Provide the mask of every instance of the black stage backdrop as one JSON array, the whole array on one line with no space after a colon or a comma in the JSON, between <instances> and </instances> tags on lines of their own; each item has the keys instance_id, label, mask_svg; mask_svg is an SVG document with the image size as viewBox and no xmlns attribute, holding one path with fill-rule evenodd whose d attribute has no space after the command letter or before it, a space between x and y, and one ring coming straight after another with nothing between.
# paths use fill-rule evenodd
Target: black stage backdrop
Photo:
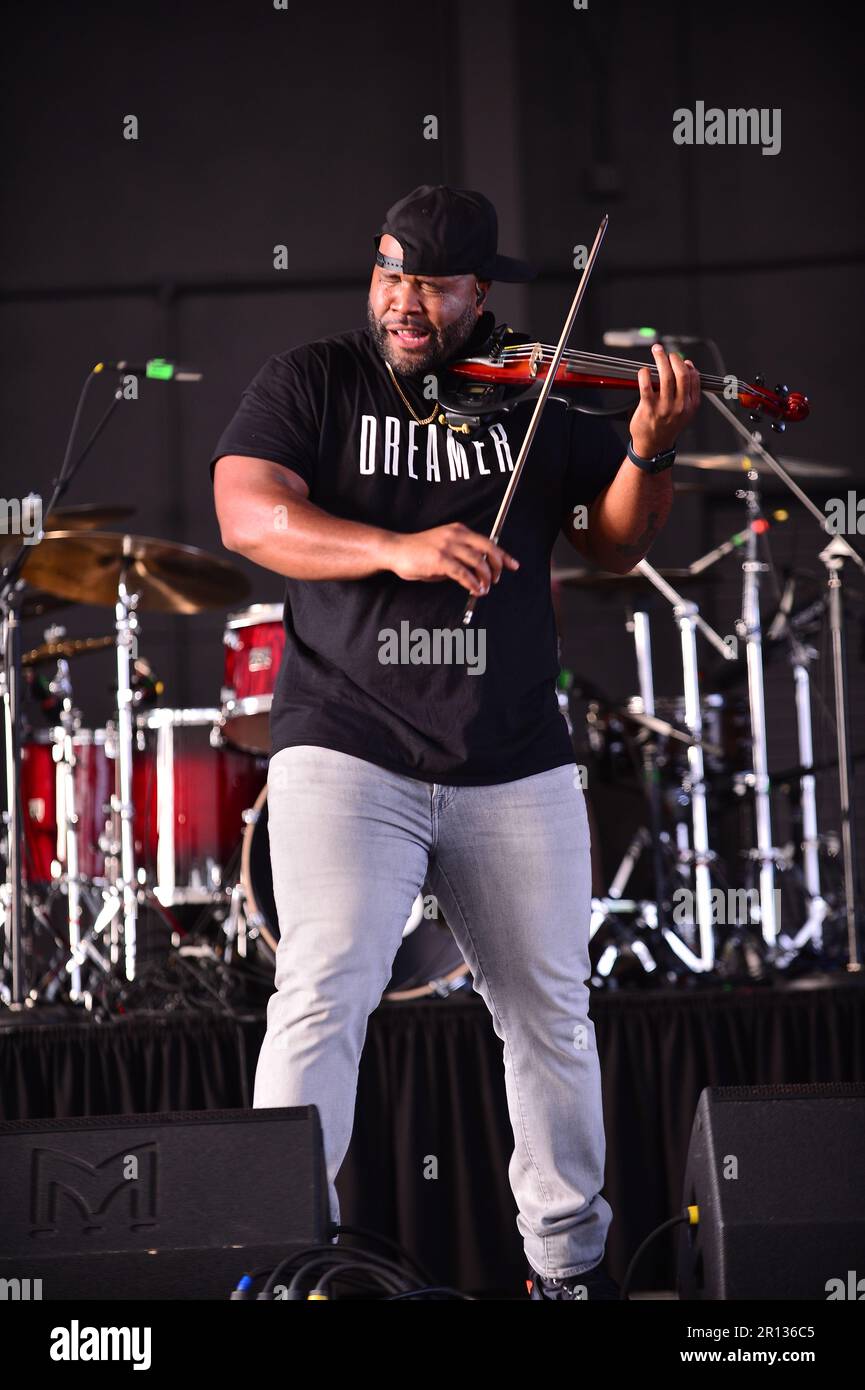
<instances>
[{"instance_id":1,"label":"black stage backdrop","mask_svg":"<svg viewBox=\"0 0 865 1390\"><path fill-rule=\"evenodd\" d=\"M602 0L578 11L571 0L405 0L392 24L373 0L275 8L271 0L150 0L148 6L14 1L9 7L0 102L6 123L4 182L9 212L0 223L0 317L10 346L0 381L4 425L0 497L51 490L84 374L97 361L173 356L204 371L200 385L173 388L152 382L113 416L65 500L133 505L132 531L222 554L208 471L209 453L248 382L269 355L364 323L373 237L390 203L418 184L446 182L483 190L498 207L501 250L533 260L542 274L529 286L494 285L489 305L499 317L547 342L556 342L574 290L573 247L591 241L603 211L611 225L572 337L571 347L602 353L604 329L642 325L716 339L729 371L806 391L813 403L810 420L766 441L786 456L847 467L846 479L799 478L819 506L863 485L858 398L847 375L859 359L865 267L860 169L865 127L859 56L844 7L780 0L703 5ZM639 688L622 592L565 588L558 601L563 664L622 703ZM165 683L164 705L201 708L219 704L225 613L190 616L143 612L140 651ZM650 554L655 566L684 566L744 526L738 476L678 468L675 513ZM779 110L781 149L674 144L673 111L707 107ZM797 571L797 608L823 591L822 535L789 493L769 478L765 502L790 514L767 538L779 572ZM770 772L798 764L792 677L783 643L766 653ZM862 581L847 567L853 752L865 754L865 602ZM733 634L741 606L741 567L730 555L689 592L719 634ZM682 693L679 636L668 605L651 591L641 596L651 612L656 697ZM112 711L113 653L92 654L75 667L75 695L88 727L100 727ZM813 669L816 764L834 758L829 636L823 626L812 642L821 654ZM682 450L730 451L741 442L707 403L681 439ZM603 822L608 880L640 822L621 803ZM76 604L58 615L73 638L110 631L111 611ZM837 777L832 769L817 774L822 831L838 830ZM281 601L282 580L234 555L253 585L252 601ZM700 639L705 691L714 690L722 661ZM41 643L46 620L30 619L24 627L24 650ZM773 807L783 845L788 804L777 786ZM89 404L94 422L110 399L107 380ZM778 601L769 575L763 595L767 625ZM856 791L865 808L865 756L856 763ZM555 563L574 565L574 551L560 538ZM585 706L574 700L574 725L582 746ZM718 370L705 348L694 355L703 371ZM139 120L138 139L123 138L126 117ZM286 247L287 267L274 267L275 246ZM859 859L865 852L865 810L859 824ZM741 661L734 690L745 692Z\"/></svg>"},{"instance_id":2,"label":"black stage backdrop","mask_svg":"<svg viewBox=\"0 0 865 1390\"><path fill-rule=\"evenodd\" d=\"M526 1270L506 1171L512 1147L503 1081L501 1047L480 998L458 994L445 1001L385 1003L372 1015L362 1060L353 1139L338 1181L342 1222L374 1229L403 1243L445 1281L466 1291L518 1292ZM689 1136L699 1094L705 1086L865 1080L865 990L847 982L831 986L594 997L592 1005L603 1073L607 1150L606 1195L614 1210L606 1266L619 1281L642 1238L679 1209ZM260 1014L209 1016L189 1014L137 1016L106 1025L73 1024L17 1026L0 1037L0 1118L12 1119L249 1106L264 1020ZM668 1236L647 1252L635 1282L637 1290L674 1287L673 1241ZM239 1172L232 1201L243 1200L244 1175ZM291 1172L273 1172L273 1183L291 1184ZM776 1172L780 1185L792 1177L792 1168ZM438 1177L427 1177L433 1157Z\"/></svg>"}]
</instances>

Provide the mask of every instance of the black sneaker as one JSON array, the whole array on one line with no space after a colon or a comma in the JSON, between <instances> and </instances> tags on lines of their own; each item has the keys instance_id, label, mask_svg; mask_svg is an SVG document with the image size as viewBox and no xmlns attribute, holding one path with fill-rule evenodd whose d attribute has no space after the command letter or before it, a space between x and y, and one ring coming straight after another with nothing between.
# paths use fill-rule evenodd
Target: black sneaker
<instances>
[{"instance_id":1,"label":"black sneaker","mask_svg":"<svg viewBox=\"0 0 865 1390\"><path fill-rule=\"evenodd\" d=\"M621 1293L619 1286L607 1275L600 1264L587 1271L562 1279L543 1277L532 1270L532 1277L527 1283L531 1300L580 1301L616 1301L620 1299Z\"/></svg>"}]
</instances>

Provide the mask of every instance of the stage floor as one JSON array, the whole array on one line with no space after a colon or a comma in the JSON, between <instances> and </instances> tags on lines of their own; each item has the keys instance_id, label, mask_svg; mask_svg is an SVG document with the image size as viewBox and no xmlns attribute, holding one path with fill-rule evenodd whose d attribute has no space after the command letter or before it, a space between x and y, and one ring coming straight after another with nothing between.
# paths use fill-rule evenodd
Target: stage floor
<instances>
[{"instance_id":1,"label":"stage floor","mask_svg":"<svg viewBox=\"0 0 865 1390\"><path fill-rule=\"evenodd\" d=\"M379 1231L406 1246L449 1285L485 1296L516 1297L524 1286L525 1269L507 1172L512 1140L505 1100L501 1045L480 997L464 989L445 999L383 1003L371 1018L360 1070L353 1139L338 1181L343 1222ZM593 994L592 1005L602 1069L607 1147L606 1196L615 1212L607 1247L607 1269L620 1283L633 1252L645 1236L680 1207L690 1130L699 1096L704 1087L865 1081L865 980L837 975L766 987ZM0 1119L18 1119L250 1107L256 1059L266 1023L261 1008L139 1012L100 1023L55 1007L0 1015ZM634 1291L668 1293L676 1286L671 1238L647 1251ZM425 1182L418 1154L439 1156L438 1181ZM274 1184L291 1176L274 1173Z\"/></svg>"}]
</instances>

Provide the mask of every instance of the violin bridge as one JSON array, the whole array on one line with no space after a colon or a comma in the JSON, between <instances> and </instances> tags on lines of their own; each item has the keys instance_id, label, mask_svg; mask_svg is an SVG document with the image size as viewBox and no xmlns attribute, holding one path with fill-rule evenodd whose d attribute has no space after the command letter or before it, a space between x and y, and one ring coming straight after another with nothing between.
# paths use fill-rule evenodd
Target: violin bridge
<instances>
[{"instance_id":1,"label":"violin bridge","mask_svg":"<svg viewBox=\"0 0 865 1390\"><path fill-rule=\"evenodd\" d=\"M530 374L533 379L537 377L538 366L543 357L543 351L541 343L537 342L532 346L529 362L529 366Z\"/></svg>"}]
</instances>

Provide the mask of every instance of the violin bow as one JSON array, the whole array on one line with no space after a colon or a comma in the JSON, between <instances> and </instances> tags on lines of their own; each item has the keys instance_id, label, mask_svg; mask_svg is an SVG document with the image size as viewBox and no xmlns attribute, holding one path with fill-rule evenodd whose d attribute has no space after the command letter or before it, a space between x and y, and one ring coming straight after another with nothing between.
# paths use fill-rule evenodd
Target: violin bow
<instances>
[{"instance_id":1,"label":"violin bow","mask_svg":"<svg viewBox=\"0 0 865 1390\"><path fill-rule=\"evenodd\" d=\"M503 497L489 537L491 543L498 545L503 527L545 405L554 384L555 377L583 299L584 294L608 226L609 218L606 213L599 226L579 282L548 371L536 401L533 412L522 443L514 469ZM472 622L478 595L471 595L462 616L462 625L469 626Z\"/></svg>"}]
</instances>

